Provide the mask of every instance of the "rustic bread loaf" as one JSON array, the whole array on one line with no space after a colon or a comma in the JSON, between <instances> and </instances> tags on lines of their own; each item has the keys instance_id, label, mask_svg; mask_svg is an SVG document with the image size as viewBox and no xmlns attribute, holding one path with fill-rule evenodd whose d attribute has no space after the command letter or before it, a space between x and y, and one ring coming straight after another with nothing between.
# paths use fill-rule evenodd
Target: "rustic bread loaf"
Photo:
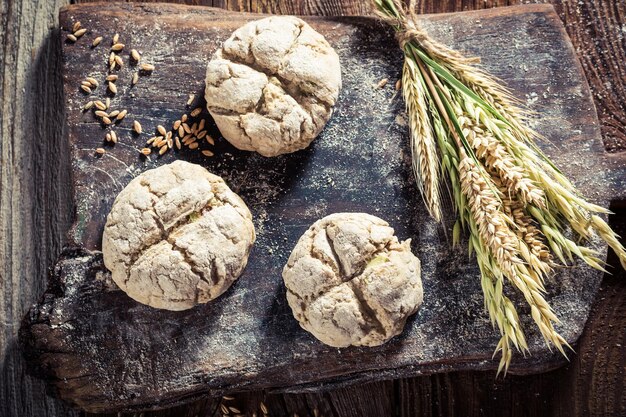
<instances>
[{"instance_id":1,"label":"rustic bread loaf","mask_svg":"<svg viewBox=\"0 0 626 417\"><path fill-rule=\"evenodd\" d=\"M102 242L104 262L118 286L135 300L153 307L171 310L184 310L218 297L234 282L244 269L255 235L251 214L244 202L217 176L198 165L182 161L176 162L146 171L134 179L118 195L107 218Z\"/></svg>"},{"instance_id":2,"label":"rustic bread loaf","mask_svg":"<svg viewBox=\"0 0 626 417\"><path fill-rule=\"evenodd\" d=\"M243 150L255 151L265 156L274 156L306 148L320 132L330 117L341 87L341 73L338 55L322 36L302 20L291 16L275 16L248 23L237 30L232 35L214 55L207 67L205 96L208 108L223 136L236 147Z\"/></svg>"},{"instance_id":3,"label":"rustic bread loaf","mask_svg":"<svg viewBox=\"0 0 626 417\"><path fill-rule=\"evenodd\" d=\"M287 291L287 299L295 317L302 327L324 343L336 347L380 345L401 332L408 317L418 309L423 299L419 259L410 252L410 240L399 243L392 228L384 221L371 215L360 213L336 213L328 216L314 223L298 241L283 271L283 276Z\"/></svg>"}]
</instances>

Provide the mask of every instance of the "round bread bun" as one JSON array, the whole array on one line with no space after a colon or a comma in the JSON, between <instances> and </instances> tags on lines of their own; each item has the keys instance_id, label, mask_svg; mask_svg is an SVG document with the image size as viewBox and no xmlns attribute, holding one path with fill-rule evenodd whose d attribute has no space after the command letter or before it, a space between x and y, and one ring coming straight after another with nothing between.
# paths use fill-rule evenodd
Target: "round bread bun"
<instances>
[{"instance_id":1,"label":"round bread bun","mask_svg":"<svg viewBox=\"0 0 626 417\"><path fill-rule=\"evenodd\" d=\"M417 311L423 299L419 259L410 252L410 240L399 243L392 228L384 221L374 216L362 213L336 213L316 221L297 242L283 271L283 277L287 290L287 299L294 316L303 328L325 344L336 347L359 346L378 346L401 333L408 317Z\"/></svg>"},{"instance_id":2,"label":"round bread bun","mask_svg":"<svg viewBox=\"0 0 626 417\"><path fill-rule=\"evenodd\" d=\"M105 266L110 270L115 283L133 299L153 307L170 310L184 310L216 298L229 288L245 268L255 234L251 213L241 198L230 189L221 178L210 173L201 166L182 161L177 161L145 172L132 180L115 199L105 226L102 245Z\"/></svg>"},{"instance_id":3,"label":"round bread bun","mask_svg":"<svg viewBox=\"0 0 626 417\"><path fill-rule=\"evenodd\" d=\"M223 136L238 149L253 151L269 157L292 152L306 148L321 131L330 118L341 87L341 75L339 57L324 37L299 18L291 16L275 16L248 23L235 31L232 35L214 55L207 67L205 96L208 108Z\"/></svg>"}]
</instances>

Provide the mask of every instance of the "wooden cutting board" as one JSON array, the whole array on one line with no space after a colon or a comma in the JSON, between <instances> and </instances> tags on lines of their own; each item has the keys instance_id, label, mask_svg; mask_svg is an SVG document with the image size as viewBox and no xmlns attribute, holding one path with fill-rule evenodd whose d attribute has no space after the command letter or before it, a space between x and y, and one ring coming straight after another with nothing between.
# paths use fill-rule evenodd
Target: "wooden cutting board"
<instances>
[{"instance_id":1,"label":"wooden cutting board","mask_svg":"<svg viewBox=\"0 0 626 417\"><path fill-rule=\"evenodd\" d=\"M190 401L201 396L256 389L291 391L317 390L344 384L455 370L491 370L498 366L491 356L498 339L484 310L477 267L464 250L450 250L451 211L445 226L436 225L428 217L412 178L404 107L393 86L400 75L402 56L389 29L370 17L306 18L336 48L341 60L344 85L333 118L309 150L270 159L233 149L219 134L207 114L211 135L218 138L213 159L191 150L144 158L138 152L158 123L167 126L191 109L185 105L189 94L199 97L192 106L203 105L204 73L208 58L237 27L260 16L231 13L211 8L158 4L102 3L62 8L59 21L65 30L78 20L89 30L77 43L62 42L66 123L71 149L72 188L76 210L68 245L52 272L48 290L26 317L19 336L34 370L47 379L62 398L87 411L145 410ZM222 177L251 206L258 235L247 269L231 289L216 301L184 312L161 311L136 303L115 286L101 261L101 234L107 213L118 192L137 174L178 158L198 163ZM419 312L409 320L403 334L381 347L337 349L325 346L299 327L286 302L280 271L296 241L312 222L330 213L343 211L369 212L390 222L400 239L413 238L413 250L422 260L425 300ZM550 140L541 145L590 199L602 205L624 198L624 163L605 157L590 92L561 22L550 5L530 5L473 12L422 17L423 24L439 41L482 58L485 67L508 83L518 97L538 113L535 128ZM110 100L112 108L129 109L128 117L116 128L121 141L99 158L93 151L103 145L104 130L91 113L80 111L84 102L103 95L109 45L115 32L128 50L136 47L157 70L130 89L133 68L127 64L119 71L118 94ZM602 274L579 265L561 270L548 284L548 298L562 322L558 329L572 345L580 335ZM525 314L531 356L514 358L511 373L538 373L564 364L565 358L549 352ZM101 87L89 99L78 87L87 75L101 81ZM137 119L148 133L138 138L131 133L132 121ZM99 47L89 47L96 36L106 37ZM529 313L522 300L514 297L521 313ZM375 85L385 77L390 81L381 89Z\"/></svg>"}]
</instances>

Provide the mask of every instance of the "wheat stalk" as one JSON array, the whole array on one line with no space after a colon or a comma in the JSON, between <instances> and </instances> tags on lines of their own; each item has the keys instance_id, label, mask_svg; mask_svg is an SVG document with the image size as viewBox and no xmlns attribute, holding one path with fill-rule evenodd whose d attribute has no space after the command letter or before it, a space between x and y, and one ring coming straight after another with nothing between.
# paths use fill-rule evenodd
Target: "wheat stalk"
<instances>
[{"instance_id":1,"label":"wheat stalk","mask_svg":"<svg viewBox=\"0 0 626 417\"><path fill-rule=\"evenodd\" d=\"M507 285L522 294L530 309L530 315L549 347L554 346L565 355L566 340L554 329L559 319L544 298L544 279L552 273L557 259L563 264L572 263L576 256L595 269L604 270L604 263L595 251L580 244L599 236L616 252L622 265L626 269L626 253L617 236L599 214L607 214L608 210L586 201L571 183L534 143L539 135L526 125L529 115L501 82L475 65L476 59L467 57L433 40L419 27L411 2L408 10L397 0L372 0L379 17L396 29L398 40L405 56L402 85L408 113L415 175L427 208L437 221L441 218L439 180L449 178L452 197L458 218L453 227L453 244L459 244L462 229L468 233L469 251L475 254L481 273L481 283L486 308L492 322L499 330L501 337L494 353L502 352L498 372L507 372L514 350L529 351L515 306L503 293ZM569 227L581 238L578 243L565 235Z\"/></svg>"},{"instance_id":2,"label":"wheat stalk","mask_svg":"<svg viewBox=\"0 0 626 417\"><path fill-rule=\"evenodd\" d=\"M405 61L403 68L403 77L402 90L409 118L410 138L414 175L419 189L431 216L437 221L441 221L441 208L439 186L439 179L440 163L431 123L427 113L424 88L417 66L411 61Z\"/></svg>"}]
</instances>

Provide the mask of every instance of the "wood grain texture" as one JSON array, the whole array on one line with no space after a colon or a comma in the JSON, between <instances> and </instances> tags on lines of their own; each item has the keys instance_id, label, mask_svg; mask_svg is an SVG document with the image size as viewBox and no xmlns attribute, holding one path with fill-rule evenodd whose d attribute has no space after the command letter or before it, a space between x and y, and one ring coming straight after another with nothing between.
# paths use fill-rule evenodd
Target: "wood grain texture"
<instances>
[{"instance_id":1,"label":"wood grain texture","mask_svg":"<svg viewBox=\"0 0 626 417\"><path fill-rule=\"evenodd\" d=\"M449 249L447 240L425 213L413 183L406 154L406 129L395 121L403 103L393 99L393 81L386 90L371 87L382 78L396 79L401 58L392 35L375 20L361 18L308 19L336 47L343 65L344 88L333 118L314 146L306 151L271 160L233 149L222 142L217 157L208 161L184 152L178 156L199 163L223 177L251 206L259 237L245 273L228 293L206 306L181 313L159 311L133 302L112 284L97 252L68 251L58 264L48 293L23 325L23 338L29 356L54 382L63 397L88 410L138 410L180 403L205 394L264 388L291 391L314 390L369 380L462 369L493 369L497 363L490 358L497 339L483 312L480 288L476 267ZM427 298L416 318L410 322L402 336L377 349L332 349L321 345L297 326L285 304L280 271L291 248L307 225L327 213L367 210L389 220L400 237L413 237L414 249L422 261ZM588 91L558 18L550 6L528 6L476 13L426 17L422 23L441 41L483 57L485 67L504 79L543 114L535 127L556 145L545 149L598 204L606 204L614 192L604 179L603 150ZM168 125L183 113L187 92L202 92L205 60L235 28L254 16L219 14L213 9L167 6L85 5L66 9L61 15L61 27L70 27L76 21L91 22L86 38L119 32L127 45L143 49L145 60L156 63L159 69L131 90L124 88L132 70L123 67L112 108L128 108L149 132L159 123ZM105 218L117 193L138 173L174 159L172 154L146 160L137 155L143 145L130 135L128 119L116 128L121 142L100 159L93 155L103 139L103 128L80 109L86 98L77 87L86 74L102 78L106 51L88 48L88 39L74 44L64 43L64 80L76 203L76 221L70 233L72 244L97 251ZM550 285L549 299L562 315L561 333L571 344L578 338L601 274L582 267L563 271ZM550 352L529 325L530 358L514 360L510 372L526 373L553 368L564 360ZM513 39L521 39L512 55L505 46ZM185 38L184 52L172 45ZM594 167L598 175L586 175Z\"/></svg>"},{"instance_id":2,"label":"wood grain texture","mask_svg":"<svg viewBox=\"0 0 626 417\"><path fill-rule=\"evenodd\" d=\"M623 315L625 298L624 274L605 278L585 331L577 347L578 355L569 367L550 373L527 377L510 376L504 381L495 381L492 372L453 373L446 378L436 376L365 385L351 389L342 389L323 394L271 395L266 400L282 405L280 416L292 416L291 410L284 408L285 398L299 398L310 406L311 416L316 405L327 416L353 415L366 416L411 416L442 415L444 401L457 404L456 414L494 416L517 415L586 416L626 415L623 403L624 353L615 329L626 328ZM25 165L13 161L13 153L41 150L40 173L55 170L57 162L47 151L54 147L20 129L14 129L10 137L7 128L13 118L8 116L28 109L41 111L41 103L50 110L51 104L63 101L58 81L58 72L37 70L47 66L47 60L28 60L29 54L47 50L48 56L55 56L49 41L41 42L41 35L32 36L56 25L55 2L7 0L2 3L2 78L2 136L1 231L2 253L0 285L4 299L23 299L23 307L34 301L33 294L43 290L45 281L43 274L14 290L27 275L19 270L27 262L22 256L22 248L38 247L37 255L30 258L43 272L59 252L59 244L47 249L41 242L24 244L20 234L10 230L22 230L33 239L41 231L19 224L20 217L32 218L31 212L41 211L41 204L29 193L20 194L20 181L30 182L35 174L32 161ZM619 56L626 48L609 51L599 46L606 43L623 46L624 39L619 30L625 20L622 0L562 1L553 1L574 43L581 61L589 54L602 54L607 66L623 69L624 59ZM25 375L18 352L5 350L17 331L20 315L10 311L13 302L3 301L0 344L4 356L0 357L0 416L65 416L74 414L44 396L42 386ZM337 14L363 14L367 0L331 0L223 1L192 2L248 11L273 12L304 10L322 10ZM451 12L518 3L495 0L417 0L420 10L430 12ZM590 84L595 93L616 103L616 116L606 112L612 119L623 120L625 99L613 94L612 86L623 85L623 73L615 79L602 72ZM202 400L192 406L142 414L148 417L216 415L215 403ZM46 85L54 90L46 101L38 97L37 107L26 106L22 91L6 80L22 79L21 84L34 84L37 73L36 85ZM623 122L616 129L617 133L607 138L607 124L601 100L594 98L602 123L605 145L615 151L624 150ZM378 397L377 402L388 401L389 392L397 393L392 399L394 414L385 407L366 409L355 404L351 410L335 406L334 401L343 404L369 396ZM612 225L621 227L622 236L626 235L626 212L620 211ZM53 176L48 176L49 194L63 193ZM64 227L49 223L50 236L63 234ZM62 202L57 206L51 205L53 213L61 214L68 206ZM253 396L263 399L264 393L239 395L237 401ZM20 200L22 213L15 211L11 197ZM39 50L29 51L29 45L42 45ZM460 391L456 389L470 385L472 390ZM461 398L450 391L468 393ZM46 128L53 132L57 124ZM469 405L467 413L460 405ZM17 39L19 32L28 35ZM566 16L564 9L574 11ZM527 403L536 405L526 410ZM33 116L25 116L31 123ZM603 26L610 30L597 30Z\"/></svg>"},{"instance_id":3,"label":"wood grain texture","mask_svg":"<svg viewBox=\"0 0 626 417\"><path fill-rule=\"evenodd\" d=\"M31 303L40 296L47 283L41 279L61 249L62 239L71 218L71 198L67 188L60 185L69 183L69 149L63 129L64 107L59 88L61 84L60 69L59 30L55 30L59 7L66 1L2 1L0 40L2 47L0 54L0 416L44 416L71 415L66 406L45 394L44 385L38 380L26 375L24 362L16 338L20 321Z\"/></svg>"}]
</instances>

